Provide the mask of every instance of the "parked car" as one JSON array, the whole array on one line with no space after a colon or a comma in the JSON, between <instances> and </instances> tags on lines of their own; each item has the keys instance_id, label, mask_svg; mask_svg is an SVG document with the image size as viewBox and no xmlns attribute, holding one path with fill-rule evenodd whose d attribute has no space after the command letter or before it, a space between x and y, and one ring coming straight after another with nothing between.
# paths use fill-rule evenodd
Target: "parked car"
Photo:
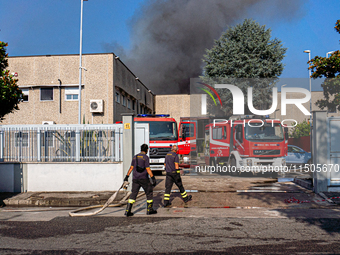
<instances>
[{"instance_id":1,"label":"parked car","mask_svg":"<svg viewBox=\"0 0 340 255\"><path fill-rule=\"evenodd\" d=\"M298 165L311 164L312 162L311 153L305 151L299 147L298 147L294 145L288 145L288 155L284 158L286 158L286 164L289 165Z\"/></svg>"}]
</instances>

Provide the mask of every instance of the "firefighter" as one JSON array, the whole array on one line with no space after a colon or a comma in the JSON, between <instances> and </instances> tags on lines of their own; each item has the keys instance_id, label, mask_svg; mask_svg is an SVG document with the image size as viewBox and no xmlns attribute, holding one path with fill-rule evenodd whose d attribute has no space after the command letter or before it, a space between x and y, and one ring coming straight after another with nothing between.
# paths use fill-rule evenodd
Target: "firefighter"
<instances>
[{"instance_id":1,"label":"firefighter","mask_svg":"<svg viewBox=\"0 0 340 255\"><path fill-rule=\"evenodd\" d=\"M129 170L123 181L128 181L129 176L133 170L132 192L129 198L127 206L125 213L125 216L133 216L133 213L131 211L133 204L135 201L140 188L141 187L143 188L146 194L147 198L147 215L155 214L158 212L153 209L153 187L156 186L156 180L150 168L149 161L149 157L146 155L148 151L148 145L144 143L141 147L141 152L134 156ZM148 175L151 177L149 181Z\"/></svg>"},{"instance_id":2,"label":"firefighter","mask_svg":"<svg viewBox=\"0 0 340 255\"><path fill-rule=\"evenodd\" d=\"M177 153L178 149L177 145L173 145L171 151L166 154L165 161L166 179L165 186L164 203L164 207L171 205L170 200L170 193L174 182L176 184L180 191L182 198L185 203L191 200L192 196L187 194L182 184L182 183L179 166L179 158Z\"/></svg>"}]
</instances>

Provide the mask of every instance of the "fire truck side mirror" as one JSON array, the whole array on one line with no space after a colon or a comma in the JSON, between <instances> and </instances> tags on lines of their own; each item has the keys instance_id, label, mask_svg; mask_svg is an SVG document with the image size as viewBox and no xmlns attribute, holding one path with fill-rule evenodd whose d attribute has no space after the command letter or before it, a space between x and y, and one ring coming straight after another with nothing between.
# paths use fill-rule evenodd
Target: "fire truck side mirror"
<instances>
[{"instance_id":1,"label":"fire truck side mirror","mask_svg":"<svg viewBox=\"0 0 340 255\"><path fill-rule=\"evenodd\" d=\"M285 139L288 140L289 139L288 128L289 127L284 127Z\"/></svg>"},{"instance_id":2,"label":"fire truck side mirror","mask_svg":"<svg viewBox=\"0 0 340 255\"><path fill-rule=\"evenodd\" d=\"M236 139L240 141L241 141L242 137L241 136L241 132L237 131L236 135Z\"/></svg>"},{"instance_id":3,"label":"fire truck side mirror","mask_svg":"<svg viewBox=\"0 0 340 255\"><path fill-rule=\"evenodd\" d=\"M184 125L182 127L182 140L186 140L186 135L185 137L186 129Z\"/></svg>"}]
</instances>

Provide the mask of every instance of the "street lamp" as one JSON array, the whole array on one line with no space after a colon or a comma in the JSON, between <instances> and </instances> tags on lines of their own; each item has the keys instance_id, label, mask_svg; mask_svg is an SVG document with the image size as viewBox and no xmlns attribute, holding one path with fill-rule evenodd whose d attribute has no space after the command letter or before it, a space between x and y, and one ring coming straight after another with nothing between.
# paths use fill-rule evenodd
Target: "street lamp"
<instances>
[{"instance_id":1,"label":"street lamp","mask_svg":"<svg viewBox=\"0 0 340 255\"><path fill-rule=\"evenodd\" d=\"M310 113L312 113L312 98L311 81L311 69L309 69L309 88L311 97L310 102ZM312 154L312 114L310 117L310 151ZM305 50L304 53L308 53L309 57L309 62L311 59L311 51L309 50Z\"/></svg>"},{"instance_id":2,"label":"street lamp","mask_svg":"<svg viewBox=\"0 0 340 255\"><path fill-rule=\"evenodd\" d=\"M83 67L82 66L82 32L83 14L83 1L89 1L87 0L81 0L81 12L80 29L80 52L79 57L80 55L79 73L79 94L78 98L79 102L78 111L78 124L81 124L81 95L82 77L82 69L87 70Z\"/></svg>"},{"instance_id":3,"label":"street lamp","mask_svg":"<svg viewBox=\"0 0 340 255\"><path fill-rule=\"evenodd\" d=\"M331 54L335 51L330 51L326 53L326 58L328 58L329 54Z\"/></svg>"}]
</instances>

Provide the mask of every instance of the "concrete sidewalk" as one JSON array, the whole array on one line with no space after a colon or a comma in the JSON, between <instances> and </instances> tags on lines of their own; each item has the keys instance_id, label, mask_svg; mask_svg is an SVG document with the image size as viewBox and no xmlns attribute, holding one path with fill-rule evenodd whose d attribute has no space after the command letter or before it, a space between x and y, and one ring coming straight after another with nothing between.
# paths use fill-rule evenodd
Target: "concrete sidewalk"
<instances>
[{"instance_id":1,"label":"concrete sidewalk","mask_svg":"<svg viewBox=\"0 0 340 255\"><path fill-rule=\"evenodd\" d=\"M192 195L194 199L186 204L183 201L178 190L173 190L171 196L172 208L182 208L186 207L195 208L256 208L279 209L299 208L304 209L312 208L316 209L333 207L337 205L326 200L325 198L289 180L285 180L281 178L281 183L274 179L256 177L240 177L209 175L203 176L182 176L183 183L188 193ZM16 194L2 194L3 203L8 207L18 206L31 207L84 207L94 205L103 205L114 192L112 191L104 192L31 192ZM154 204L157 209L163 207L163 201L165 180L165 176L157 176L157 182L158 184L154 190ZM125 195L126 191L120 191L114 203L120 201ZM140 199L145 200L145 196ZM174 184L174 189L177 188Z\"/></svg>"}]
</instances>

